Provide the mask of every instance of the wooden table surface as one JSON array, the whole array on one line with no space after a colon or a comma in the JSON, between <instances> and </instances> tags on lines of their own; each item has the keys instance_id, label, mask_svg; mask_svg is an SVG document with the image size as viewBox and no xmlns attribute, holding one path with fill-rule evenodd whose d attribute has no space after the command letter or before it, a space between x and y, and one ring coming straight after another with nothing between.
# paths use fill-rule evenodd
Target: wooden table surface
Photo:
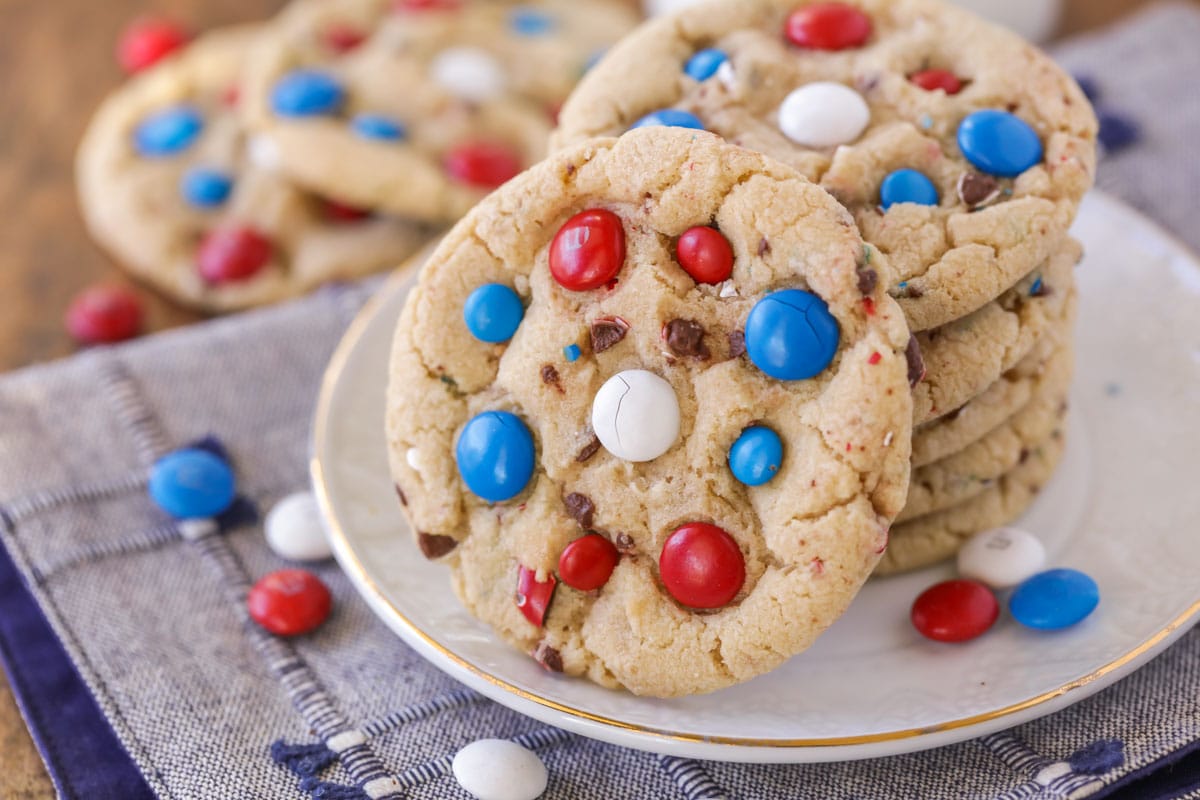
<instances>
[{"instance_id":1,"label":"wooden table surface","mask_svg":"<svg viewBox=\"0 0 1200 800\"><path fill-rule=\"evenodd\" d=\"M72 179L73 152L93 108L122 78L112 56L113 45L124 22L140 14L166 14L196 29L265 17L283 5L284 0L102 0L0 0L5 22L0 28L0 64L9 77L0 90L0 203L0 355L0 371L69 354L73 349L60 320L71 297L82 288L100 280L123 281L112 262L88 240L77 209ZM53 797L53 791L0 673L0 799L13 800ZM1144 0L1070 0L1062 31L1069 33L1101 26L1145 4ZM198 317L144 291L148 304L148 328L157 330L195 321Z\"/></svg>"}]
</instances>

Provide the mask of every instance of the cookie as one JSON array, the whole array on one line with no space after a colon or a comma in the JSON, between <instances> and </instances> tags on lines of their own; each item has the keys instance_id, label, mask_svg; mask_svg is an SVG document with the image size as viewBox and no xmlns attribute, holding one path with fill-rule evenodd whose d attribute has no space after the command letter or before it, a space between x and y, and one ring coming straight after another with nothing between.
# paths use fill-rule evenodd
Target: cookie
<instances>
[{"instance_id":1,"label":"cookie","mask_svg":"<svg viewBox=\"0 0 1200 800\"><path fill-rule=\"evenodd\" d=\"M853 0L843 3L813 3L802 0L746 0L736 3L708 3L648 22L611 51L583 81L564 107L552 146L562 146L598 135L614 135L637 124L676 124L701 127L790 164L832 192L853 214L866 241L890 256L889 290L899 301L913 330L931 329L978 310L1052 255L1074 218L1080 199L1093 183L1097 126L1093 111L1076 83L1046 56L1011 33L952 6L930 0Z\"/></svg>"},{"instance_id":2,"label":"cookie","mask_svg":"<svg viewBox=\"0 0 1200 800\"><path fill-rule=\"evenodd\" d=\"M886 526L906 500L912 409L906 352L910 338L901 313L865 262L864 246L847 213L831 197L785 166L701 132L656 128L568 148L530 170L485 200L456 226L426 264L399 320L390 370L387 427L393 477L421 551L449 565L456 591L469 611L548 668L654 697L708 692L764 673L805 648L844 610L881 554Z\"/></svg>"},{"instance_id":3,"label":"cookie","mask_svg":"<svg viewBox=\"0 0 1200 800\"><path fill-rule=\"evenodd\" d=\"M999 477L1015 468L1027 457L1031 448L1062 426L1068 407L1068 397L1073 370L1073 351L1068 341L1059 348L1035 382L1033 399L1012 417L989 432L979 440L937 462L915 469L911 479L907 505L897 519L899 523L963 503L993 485Z\"/></svg>"},{"instance_id":4,"label":"cookie","mask_svg":"<svg viewBox=\"0 0 1200 800\"><path fill-rule=\"evenodd\" d=\"M1028 275L999 298L966 317L916 335L926 373L925 378L914 387L914 421L916 425L925 424L960 407L983 392L1033 350L1036 344L1048 337L1058 337L1069 331L1075 301L1074 266L1078 263L1082 250L1078 242L1068 238L1042 268Z\"/></svg>"},{"instance_id":5,"label":"cookie","mask_svg":"<svg viewBox=\"0 0 1200 800\"><path fill-rule=\"evenodd\" d=\"M634 11L612 0L538 0L520 3L473 0L435 3L397 0L306 0L287 7L249 65L245 108L249 125L260 134L289 178L354 205L436 223L453 222L487 193L544 156L548 136L559 105L595 56L636 24Z\"/></svg>"},{"instance_id":6,"label":"cookie","mask_svg":"<svg viewBox=\"0 0 1200 800\"><path fill-rule=\"evenodd\" d=\"M89 126L77 156L77 180L82 211L91 233L132 274L180 303L219 313L298 296L327 281L353 278L394 265L430 236L424 226L363 214L303 190L254 162L235 109L239 73L246 52L261 38L261 28L249 27L213 32L129 81L103 103Z\"/></svg>"},{"instance_id":7,"label":"cookie","mask_svg":"<svg viewBox=\"0 0 1200 800\"><path fill-rule=\"evenodd\" d=\"M921 568L953 556L964 542L978 532L1006 525L1020 517L1036 498L1057 467L1065 448L1065 439L1062 430L1056 430L1045 441L1030 449L1025 461L999 479L994 485L964 503L893 527L887 549L875 572L877 577Z\"/></svg>"}]
</instances>

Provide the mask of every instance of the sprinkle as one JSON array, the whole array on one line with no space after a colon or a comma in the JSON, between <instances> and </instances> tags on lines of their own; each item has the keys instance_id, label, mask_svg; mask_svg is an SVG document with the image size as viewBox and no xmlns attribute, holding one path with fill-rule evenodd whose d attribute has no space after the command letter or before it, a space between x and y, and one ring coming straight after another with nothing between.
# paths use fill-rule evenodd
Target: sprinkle
<instances>
[{"instance_id":1,"label":"sprinkle","mask_svg":"<svg viewBox=\"0 0 1200 800\"><path fill-rule=\"evenodd\" d=\"M883 442L883 447L890 447L894 439L894 432L890 431L885 435Z\"/></svg>"},{"instance_id":2,"label":"sprinkle","mask_svg":"<svg viewBox=\"0 0 1200 800\"><path fill-rule=\"evenodd\" d=\"M869 357L868 362L869 365L876 365L883 359L880 353L876 351Z\"/></svg>"},{"instance_id":3,"label":"sprinkle","mask_svg":"<svg viewBox=\"0 0 1200 800\"><path fill-rule=\"evenodd\" d=\"M509 21L514 32L522 36L540 36L551 32L555 26L555 19L549 15L531 8L522 7L511 11Z\"/></svg>"},{"instance_id":4,"label":"sprinkle","mask_svg":"<svg viewBox=\"0 0 1200 800\"><path fill-rule=\"evenodd\" d=\"M1029 295L1036 298L1042 294L1043 284L1043 278L1040 274L1035 280L1029 291Z\"/></svg>"},{"instance_id":5,"label":"sprinkle","mask_svg":"<svg viewBox=\"0 0 1200 800\"><path fill-rule=\"evenodd\" d=\"M933 127L934 121L931 115L927 114L923 114L920 118L919 122L923 129L928 130Z\"/></svg>"},{"instance_id":6,"label":"sprinkle","mask_svg":"<svg viewBox=\"0 0 1200 800\"><path fill-rule=\"evenodd\" d=\"M851 452L852 450L852 445L851 443L847 443L846 448L846 452Z\"/></svg>"},{"instance_id":7,"label":"sprinkle","mask_svg":"<svg viewBox=\"0 0 1200 800\"><path fill-rule=\"evenodd\" d=\"M898 284L898 288L903 289L907 289L908 285L908 281L905 281Z\"/></svg>"},{"instance_id":8,"label":"sprinkle","mask_svg":"<svg viewBox=\"0 0 1200 800\"><path fill-rule=\"evenodd\" d=\"M875 303L872 297L864 297L862 301L864 312L869 316L875 316Z\"/></svg>"},{"instance_id":9,"label":"sprinkle","mask_svg":"<svg viewBox=\"0 0 1200 800\"><path fill-rule=\"evenodd\" d=\"M579 359L581 355L581 348L576 344L572 344L563 348L563 354L566 360L573 363Z\"/></svg>"},{"instance_id":10,"label":"sprinkle","mask_svg":"<svg viewBox=\"0 0 1200 800\"><path fill-rule=\"evenodd\" d=\"M864 261L865 265L870 265L871 263L873 252L871 246L864 246Z\"/></svg>"}]
</instances>

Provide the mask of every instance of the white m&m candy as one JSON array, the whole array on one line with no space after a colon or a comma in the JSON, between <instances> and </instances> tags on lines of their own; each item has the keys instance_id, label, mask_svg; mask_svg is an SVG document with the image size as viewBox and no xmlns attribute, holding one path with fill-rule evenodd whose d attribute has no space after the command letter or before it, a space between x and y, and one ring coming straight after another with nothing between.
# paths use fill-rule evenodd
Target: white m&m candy
<instances>
[{"instance_id":1,"label":"white m&m candy","mask_svg":"<svg viewBox=\"0 0 1200 800\"><path fill-rule=\"evenodd\" d=\"M298 492L282 499L268 513L264 522L264 529L269 547L278 555L289 560L306 562L321 561L330 558L332 554L321 522L319 509L315 497L309 492Z\"/></svg>"},{"instance_id":2,"label":"white m&m candy","mask_svg":"<svg viewBox=\"0 0 1200 800\"><path fill-rule=\"evenodd\" d=\"M958 570L961 576L979 581L997 589L1008 588L1021 583L1042 569L1046 561L1046 553L1043 544L1033 534L1014 528L998 528L975 535L959 550L957 562Z\"/></svg>"},{"instance_id":3,"label":"white m&m candy","mask_svg":"<svg viewBox=\"0 0 1200 800\"><path fill-rule=\"evenodd\" d=\"M481 102L501 94L507 85L503 67L493 56L483 50L472 47L453 47L444 50L436 56L430 67L430 72L434 80L450 92L462 99L473 102Z\"/></svg>"},{"instance_id":4,"label":"white m&m candy","mask_svg":"<svg viewBox=\"0 0 1200 800\"><path fill-rule=\"evenodd\" d=\"M831 147L856 141L870 122L870 110L863 98L856 91L842 84L830 82L816 82L801 87L789 93L779 108L778 123L781 130L789 139L803 146L817 148Z\"/></svg>"},{"instance_id":5,"label":"white m&m candy","mask_svg":"<svg viewBox=\"0 0 1200 800\"><path fill-rule=\"evenodd\" d=\"M546 790L549 776L544 765L535 753L511 741L499 739L482 739L467 745L456 754L452 762L452 771L459 784L479 800L535 800Z\"/></svg>"},{"instance_id":6,"label":"white m&m candy","mask_svg":"<svg viewBox=\"0 0 1200 800\"><path fill-rule=\"evenodd\" d=\"M680 410L674 390L667 381L655 374L644 370L627 370L611 377L596 394L592 408L592 424L594 432L606 450L621 459L634 462L643 462L653 460L669 450L678 438L680 426Z\"/></svg>"}]
</instances>

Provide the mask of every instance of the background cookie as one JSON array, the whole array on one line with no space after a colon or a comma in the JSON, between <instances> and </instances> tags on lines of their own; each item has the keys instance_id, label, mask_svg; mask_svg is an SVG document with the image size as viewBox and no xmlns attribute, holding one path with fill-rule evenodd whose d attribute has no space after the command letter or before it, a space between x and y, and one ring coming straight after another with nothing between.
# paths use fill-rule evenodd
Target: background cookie
<instances>
[{"instance_id":1,"label":"background cookie","mask_svg":"<svg viewBox=\"0 0 1200 800\"><path fill-rule=\"evenodd\" d=\"M736 3L707 3L649 22L624 40L585 78L563 110L554 140L556 147L650 122L702 127L788 163L829 190L852 211L865 239L891 257L891 287L914 330L931 329L980 308L1054 253L1094 177L1096 122L1088 102L1070 77L1039 51L1009 32L959 9L927 0L858 0L836 4L781 0L744 0Z\"/></svg>"},{"instance_id":2,"label":"background cookie","mask_svg":"<svg viewBox=\"0 0 1200 800\"><path fill-rule=\"evenodd\" d=\"M706 134L658 127L569 149L540 164L488 198L455 227L423 269L398 325L389 386L388 441L393 473L422 552L451 566L456 590L469 610L549 668L651 696L707 692L763 673L804 648L845 608L880 555L887 522L900 510L907 488L911 407L903 316L866 265L861 241L843 208L792 170ZM679 557L706 551L690 573Z\"/></svg>"},{"instance_id":3,"label":"background cookie","mask_svg":"<svg viewBox=\"0 0 1200 800\"><path fill-rule=\"evenodd\" d=\"M179 302L212 311L226 311L277 301L304 293L322 282L351 278L392 266L430 236L422 226L360 213L301 190L282 177L254 163L236 112L240 70L246 53L261 37L262 28L245 27L211 33L135 78L105 101L92 121L78 152L77 178L83 215L91 232L131 273Z\"/></svg>"},{"instance_id":4,"label":"background cookie","mask_svg":"<svg viewBox=\"0 0 1200 800\"><path fill-rule=\"evenodd\" d=\"M636 14L616 0L535 0L520 3L478 0L449 3L396 2L392 0L307 0L287 8L250 64L245 108L248 122L270 146L284 172L298 182L356 205L432 222L453 222L489 191L542 157L557 108L594 56L636 24Z\"/></svg>"}]
</instances>

